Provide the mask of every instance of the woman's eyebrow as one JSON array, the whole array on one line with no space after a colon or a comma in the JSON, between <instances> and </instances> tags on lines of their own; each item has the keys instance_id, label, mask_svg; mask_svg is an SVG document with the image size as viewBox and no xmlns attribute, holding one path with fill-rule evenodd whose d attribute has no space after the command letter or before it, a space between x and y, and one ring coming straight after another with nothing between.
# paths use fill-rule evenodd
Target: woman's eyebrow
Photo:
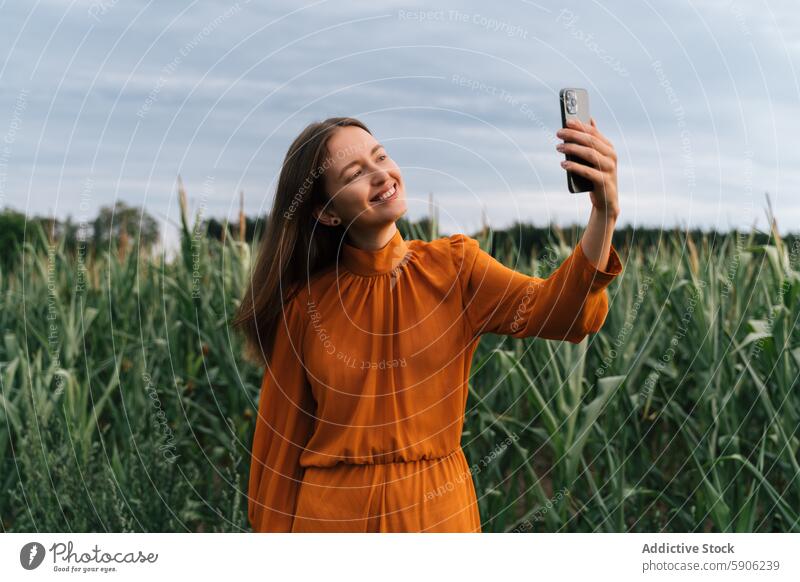
<instances>
[{"instance_id":1,"label":"woman's eyebrow","mask_svg":"<svg viewBox=\"0 0 800 582\"><path fill-rule=\"evenodd\" d=\"M340 179L342 176L349 167L355 164L359 164L357 160L354 160L345 165L340 172L339 177ZM379 143L374 146L370 152L370 155L374 155L373 154L384 146Z\"/></svg>"}]
</instances>

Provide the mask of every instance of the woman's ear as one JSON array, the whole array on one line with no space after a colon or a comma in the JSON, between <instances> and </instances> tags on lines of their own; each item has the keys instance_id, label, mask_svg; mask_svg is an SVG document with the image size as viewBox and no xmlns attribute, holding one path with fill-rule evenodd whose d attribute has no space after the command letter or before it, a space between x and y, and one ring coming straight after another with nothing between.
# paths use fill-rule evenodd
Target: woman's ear
<instances>
[{"instance_id":1,"label":"woman's ear","mask_svg":"<svg viewBox=\"0 0 800 582\"><path fill-rule=\"evenodd\" d=\"M328 204L324 210L317 206L312 212L313 217L320 223L329 226L336 226L341 224L341 220L332 209Z\"/></svg>"}]
</instances>

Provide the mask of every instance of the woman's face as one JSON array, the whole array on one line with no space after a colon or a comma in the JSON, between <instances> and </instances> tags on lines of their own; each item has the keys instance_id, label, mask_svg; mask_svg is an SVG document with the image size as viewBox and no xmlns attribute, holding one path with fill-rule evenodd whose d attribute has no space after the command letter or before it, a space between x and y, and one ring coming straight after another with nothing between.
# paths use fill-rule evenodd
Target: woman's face
<instances>
[{"instance_id":1,"label":"woman's face","mask_svg":"<svg viewBox=\"0 0 800 582\"><path fill-rule=\"evenodd\" d=\"M330 219L339 218L346 229L378 229L399 219L407 210L403 180L398 167L381 144L369 133L358 127L346 126L335 131L328 141L328 156L324 173L324 183L330 200L326 206L316 210L315 215L321 223L332 224Z\"/></svg>"}]
</instances>

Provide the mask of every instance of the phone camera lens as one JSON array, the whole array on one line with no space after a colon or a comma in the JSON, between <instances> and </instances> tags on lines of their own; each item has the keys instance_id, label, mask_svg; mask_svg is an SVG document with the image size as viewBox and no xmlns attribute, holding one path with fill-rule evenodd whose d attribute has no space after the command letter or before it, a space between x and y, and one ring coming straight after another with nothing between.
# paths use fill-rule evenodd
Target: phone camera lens
<instances>
[{"instance_id":1,"label":"phone camera lens","mask_svg":"<svg viewBox=\"0 0 800 582\"><path fill-rule=\"evenodd\" d=\"M565 96L565 101L567 112L571 114L577 114L577 99L574 91L566 91Z\"/></svg>"}]
</instances>

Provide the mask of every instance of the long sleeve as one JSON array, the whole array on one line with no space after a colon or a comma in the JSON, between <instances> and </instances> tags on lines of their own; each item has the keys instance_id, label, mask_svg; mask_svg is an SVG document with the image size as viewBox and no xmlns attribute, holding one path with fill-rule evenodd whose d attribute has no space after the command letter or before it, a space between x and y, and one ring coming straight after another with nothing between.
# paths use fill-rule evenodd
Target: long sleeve
<instances>
[{"instance_id":1,"label":"long sleeve","mask_svg":"<svg viewBox=\"0 0 800 582\"><path fill-rule=\"evenodd\" d=\"M522 337L537 337L578 343L589 333L597 333L604 323L608 312L608 296L606 288L613 279L622 272L622 265L616 250L612 244L606 270L597 269L585 256L580 241L569 257L547 278L532 277L515 271L505 266L480 248L477 241L462 234L450 236L451 256L455 266L464 304L464 316L473 335L492 333Z\"/></svg>"},{"instance_id":2,"label":"long sleeve","mask_svg":"<svg viewBox=\"0 0 800 582\"><path fill-rule=\"evenodd\" d=\"M297 300L287 303L278 325L270 364L265 369L259 400L258 413L252 447L248 497L248 517L254 532L291 532L295 511L297 494L304 470L299 464L299 458L310 438L314 423L315 403L305 372L302 348L302 333L306 316Z\"/></svg>"}]
</instances>

